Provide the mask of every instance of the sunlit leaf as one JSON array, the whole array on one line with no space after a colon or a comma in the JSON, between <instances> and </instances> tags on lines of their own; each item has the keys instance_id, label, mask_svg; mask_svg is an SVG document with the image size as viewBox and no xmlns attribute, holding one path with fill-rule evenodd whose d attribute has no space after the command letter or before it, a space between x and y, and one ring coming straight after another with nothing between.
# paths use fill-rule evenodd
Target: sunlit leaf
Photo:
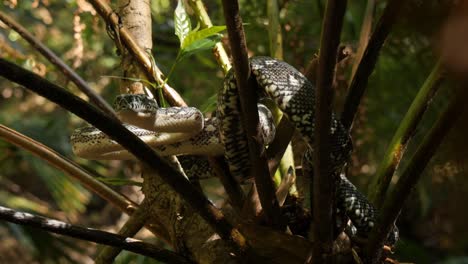
<instances>
[{"instance_id":1,"label":"sunlit leaf","mask_svg":"<svg viewBox=\"0 0 468 264\"><path fill-rule=\"evenodd\" d=\"M186 11L182 0L178 0L178 4L176 8L174 13L175 33L178 37L181 44L182 46L182 44L189 33L191 29L191 25L190 20Z\"/></svg>"},{"instance_id":2,"label":"sunlit leaf","mask_svg":"<svg viewBox=\"0 0 468 264\"><path fill-rule=\"evenodd\" d=\"M212 49L220 40L222 36L218 34L209 38L206 38L195 41L190 45L180 51L180 54L178 58L178 61L180 61L186 57L187 57L195 53L200 51Z\"/></svg>"},{"instance_id":3,"label":"sunlit leaf","mask_svg":"<svg viewBox=\"0 0 468 264\"><path fill-rule=\"evenodd\" d=\"M189 47L194 43L197 41L219 35L218 33L226 29L226 26L211 26L213 27L203 29L201 30L196 30L190 31L182 43L181 48L183 50Z\"/></svg>"}]
</instances>

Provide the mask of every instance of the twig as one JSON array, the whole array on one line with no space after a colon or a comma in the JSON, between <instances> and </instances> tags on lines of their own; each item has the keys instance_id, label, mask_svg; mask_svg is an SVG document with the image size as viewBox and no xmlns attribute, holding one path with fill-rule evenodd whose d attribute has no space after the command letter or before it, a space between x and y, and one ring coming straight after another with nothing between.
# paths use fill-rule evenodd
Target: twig
<instances>
[{"instance_id":1,"label":"twig","mask_svg":"<svg viewBox=\"0 0 468 264\"><path fill-rule=\"evenodd\" d=\"M424 138L415 153L410 159L408 164L388 198L383 205L380 211L382 212L378 219L376 227L372 229L366 249L367 256L370 263L375 263L379 258L382 247L389 233L407 198L420 178L423 171L428 163L443 140L462 113L466 108L466 103L467 89L466 85L460 85L457 89L452 99L449 104L428 133Z\"/></svg>"},{"instance_id":2,"label":"twig","mask_svg":"<svg viewBox=\"0 0 468 264\"><path fill-rule=\"evenodd\" d=\"M27 41L48 60L53 64L85 94L87 95L91 102L92 102L100 109L111 117L116 119L118 119L112 107L98 94L91 88L87 84L78 74L60 59L57 55L44 45L25 29L19 24L12 19L4 13L0 11L0 20L3 22L20 35Z\"/></svg>"},{"instance_id":3,"label":"twig","mask_svg":"<svg viewBox=\"0 0 468 264\"><path fill-rule=\"evenodd\" d=\"M209 157L208 159L211 167L220 180L226 191L228 195L230 202L235 209L239 212L241 211L245 201L245 195L240 185L239 184L230 173L228 165L223 157Z\"/></svg>"},{"instance_id":4,"label":"twig","mask_svg":"<svg viewBox=\"0 0 468 264\"><path fill-rule=\"evenodd\" d=\"M164 86L162 87L165 98L171 105L178 106L185 106L187 105L181 96L171 87L164 82L163 74L162 73L157 66L152 63L146 52L142 50L125 27L121 27L118 16L103 0L90 0L90 2L99 14L106 22L109 25L118 30L119 41L121 41L127 49L134 57L139 64L143 69L150 82L153 82Z\"/></svg>"},{"instance_id":5,"label":"twig","mask_svg":"<svg viewBox=\"0 0 468 264\"><path fill-rule=\"evenodd\" d=\"M358 46L353 65L351 77L350 79L353 79L362 57L369 40L370 35L372 32L372 24L375 12L376 6L376 0L368 0L367 3L363 21L362 23L359 41Z\"/></svg>"},{"instance_id":6,"label":"twig","mask_svg":"<svg viewBox=\"0 0 468 264\"><path fill-rule=\"evenodd\" d=\"M146 223L148 219L148 216L151 212L150 208L154 201L145 197L144 201L140 205L139 207L119 230L118 235L126 237L131 237L135 236ZM117 255L121 252L122 248L110 247L108 246L101 249L98 255L95 259L95 263L98 264L112 263ZM171 244L171 241L169 239L165 241Z\"/></svg>"},{"instance_id":7,"label":"twig","mask_svg":"<svg viewBox=\"0 0 468 264\"><path fill-rule=\"evenodd\" d=\"M266 162L266 158L263 151L263 147L259 141L260 137L259 121L257 105L257 96L255 92L255 85L252 79L250 79L250 70L245 37L241 17L239 13L239 6L237 0L222 0L223 7L234 64L235 74L239 91L240 102L242 111L241 119L244 125L248 142L250 161L258 190L262 206L268 221L273 227L281 229L279 205L275 195L275 189L273 181L270 176Z\"/></svg>"},{"instance_id":8,"label":"twig","mask_svg":"<svg viewBox=\"0 0 468 264\"><path fill-rule=\"evenodd\" d=\"M403 5L405 1L401 0L390 0L387 4L382 16L379 20L360 61L354 77L351 82L349 90L341 117L342 123L346 128L350 129L351 127L359 105L367 85L368 79L374 68L381 48L393 25L396 19L398 12Z\"/></svg>"},{"instance_id":9,"label":"twig","mask_svg":"<svg viewBox=\"0 0 468 264\"><path fill-rule=\"evenodd\" d=\"M269 170L271 175L273 175L279 165L285 151L294 133L295 128L287 118L283 116L278 125L276 129L276 134L274 140L271 142L269 147L266 152L266 155L268 159L268 164Z\"/></svg>"},{"instance_id":10,"label":"twig","mask_svg":"<svg viewBox=\"0 0 468 264\"><path fill-rule=\"evenodd\" d=\"M11 143L16 145L28 151L47 162L58 169L63 171L72 177L76 179L82 184L95 193L127 214L131 214L134 212L138 205L110 188L106 185L98 181L92 175L70 160L44 145L18 132L0 124L0 137Z\"/></svg>"},{"instance_id":11,"label":"twig","mask_svg":"<svg viewBox=\"0 0 468 264\"><path fill-rule=\"evenodd\" d=\"M5 77L10 80L17 83L59 105L71 112L84 119L117 142L150 168L157 172L168 172L166 173L160 173L161 178L167 183L189 204L204 218L223 239L233 242L236 249L241 253L248 247L244 237L231 225L220 211L201 193L193 187L190 183L183 175L162 159L148 146L135 135L123 127L118 121L110 119L101 112L81 99L58 86L12 63L0 58L0 75Z\"/></svg>"},{"instance_id":12,"label":"twig","mask_svg":"<svg viewBox=\"0 0 468 264\"><path fill-rule=\"evenodd\" d=\"M269 39L270 49L270 53L273 58L283 59L283 45L282 38L281 25L279 20L280 16L279 13L278 0L267 0L268 27Z\"/></svg>"},{"instance_id":13,"label":"twig","mask_svg":"<svg viewBox=\"0 0 468 264\"><path fill-rule=\"evenodd\" d=\"M0 207L0 219L10 222L26 226L37 228L58 234L64 235L82 240L93 242L120 248L139 254L153 258L157 260L169 263L192 263L192 262L180 255L168 250L163 249L151 244L135 239L122 236L99 230L72 225L68 223L23 212L17 211L1 206Z\"/></svg>"},{"instance_id":14,"label":"twig","mask_svg":"<svg viewBox=\"0 0 468 264\"><path fill-rule=\"evenodd\" d=\"M409 141L414 134L417 126L436 92L442 79L441 74L441 66L439 60L434 67L419 91L412 103L394 135L388 148L373 180L369 187L369 199L378 209L382 204L392 177L397 167Z\"/></svg>"},{"instance_id":15,"label":"twig","mask_svg":"<svg viewBox=\"0 0 468 264\"><path fill-rule=\"evenodd\" d=\"M333 95L332 85L333 83L337 54L344 14L346 9L346 0L329 0L326 5L324 21L322 27L322 32L319 57L317 86L315 108L315 126L314 167L313 194L311 204L313 205L314 225L313 231L314 239L312 262L317 263L330 263L334 260L332 254L333 232L334 223L333 220L335 185L336 178L330 177L332 175L330 163L330 130L332 110L331 104Z\"/></svg>"}]
</instances>

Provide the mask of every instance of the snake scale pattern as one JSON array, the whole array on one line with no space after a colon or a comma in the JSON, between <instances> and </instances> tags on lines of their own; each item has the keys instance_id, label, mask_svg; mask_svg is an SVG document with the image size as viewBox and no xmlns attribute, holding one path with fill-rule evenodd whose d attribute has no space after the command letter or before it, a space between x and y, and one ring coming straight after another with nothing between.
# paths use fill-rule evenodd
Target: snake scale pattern
<instances>
[{"instance_id":1,"label":"snake scale pattern","mask_svg":"<svg viewBox=\"0 0 468 264\"><path fill-rule=\"evenodd\" d=\"M218 98L218 108L216 117L204 119L200 112L195 108L158 108L154 101L143 95L120 95L114 105L119 116L129 129L154 148L157 153L163 156L170 155L224 155L228 163L232 175L241 183L249 179L250 166L247 142L240 120L240 105L235 77L232 70L227 75ZM315 87L302 73L287 63L267 57L253 57L250 61L252 72L256 79L259 87L259 97L266 97L272 99L294 125L311 151L314 143ZM332 175L337 181L337 209L349 217L358 235L365 237L375 224L377 211L369 202L344 175L340 174L352 151L352 142L348 132L336 117L332 115L330 138L330 160ZM76 155L89 159L132 159L131 155L100 131L91 126L75 130L71 137L71 142ZM264 144L270 143L274 136L274 127L271 114L265 106L258 104ZM394 244L398 238L398 231L396 226L388 239L388 243ZM189 162L181 162L187 168ZM306 156L305 160L311 161Z\"/></svg>"}]
</instances>

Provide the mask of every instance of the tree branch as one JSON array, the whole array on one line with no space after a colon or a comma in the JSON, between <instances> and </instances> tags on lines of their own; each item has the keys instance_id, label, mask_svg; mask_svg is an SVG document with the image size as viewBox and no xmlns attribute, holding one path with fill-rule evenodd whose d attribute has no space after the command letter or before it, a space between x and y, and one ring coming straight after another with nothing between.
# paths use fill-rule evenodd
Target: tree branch
<instances>
[{"instance_id":1,"label":"tree branch","mask_svg":"<svg viewBox=\"0 0 468 264\"><path fill-rule=\"evenodd\" d=\"M381 48L391 29L396 19L398 12L404 3L406 1L400 0L390 0L387 5L370 39L355 73L350 85L349 90L341 117L342 123L346 128L350 129L356 114L359 105L367 85L368 79L374 68Z\"/></svg>"},{"instance_id":2,"label":"tree branch","mask_svg":"<svg viewBox=\"0 0 468 264\"><path fill-rule=\"evenodd\" d=\"M230 202L235 209L239 212L241 211L245 201L246 200L245 195L240 185L234 178L230 173L228 165L223 156L217 157L209 157L208 160L213 170L220 180L225 190L228 195Z\"/></svg>"},{"instance_id":3,"label":"tree branch","mask_svg":"<svg viewBox=\"0 0 468 264\"><path fill-rule=\"evenodd\" d=\"M192 263L192 262L180 255L168 250L162 249L154 245L135 239L122 236L99 230L72 225L68 223L23 212L17 211L1 206L0 207L0 219L10 222L26 226L37 228L58 234L64 235L82 240L93 242L120 248L139 254L153 258L157 260L169 263Z\"/></svg>"},{"instance_id":4,"label":"tree branch","mask_svg":"<svg viewBox=\"0 0 468 264\"><path fill-rule=\"evenodd\" d=\"M255 83L250 77L250 69L244 32L241 17L239 13L239 6L237 0L222 0L223 7L234 64L234 69L238 87L242 113L241 118L246 131L246 135L248 142L249 152L252 171L255 177L255 182L258 189L260 200L268 222L275 228L282 229L282 225L279 218L280 214L279 206L275 194L275 189L273 181L269 173L262 145L259 141L260 137L259 121L257 105L257 96L255 90Z\"/></svg>"},{"instance_id":5,"label":"tree branch","mask_svg":"<svg viewBox=\"0 0 468 264\"><path fill-rule=\"evenodd\" d=\"M314 170L314 179L312 182L313 195L311 195L313 209L314 223L313 227L314 241L312 260L315 263L331 263L333 260L332 252L334 220L333 219L334 203L336 190L335 183L336 179L330 177L332 174L330 162L330 131L332 111L332 105L331 105L333 94L332 86L334 77L337 54L344 14L346 9L346 0L328 0L326 5L324 23L323 21L322 30L317 77L317 84L315 108L315 123Z\"/></svg>"},{"instance_id":6,"label":"tree branch","mask_svg":"<svg viewBox=\"0 0 468 264\"><path fill-rule=\"evenodd\" d=\"M369 187L369 199L377 208L381 207L383 202L392 177L396 169L400 162L402 156L406 149L406 147L415 131L422 117L439 87L442 80L441 72L442 70L440 60L434 67L419 91L401 122L391 141L382 161L379 166L376 174L372 182Z\"/></svg>"},{"instance_id":7,"label":"tree branch","mask_svg":"<svg viewBox=\"0 0 468 264\"><path fill-rule=\"evenodd\" d=\"M369 41L370 36L372 32L372 25L375 13L376 7L376 0L368 0L367 3L362 24L361 29L358 46L352 68L351 79L353 79L357 69L361 60L366 47Z\"/></svg>"},{"instance_id":8,"label":"tree branch","mask_svg":"<svg viewBox=\"0 0 468 264\"><path fill-rule=\"evenodd\" d=\"M290 143L295 130L295 128L287 118L283 116L280 121L276 129L275 137L271 143L266 151L266 155L268 159L268 164L269 170L271 175L273 175L278 167L285 152L287 148L289 143Z\"/></svg>"},{"instance_id":9,"label":"tree branch","mask_svg":"<svg viewBox=\"0 0 468 264\"><path fill-rule=\"evenodd\" d=\"M139 232L141 228L145 226L149 222L148 220L150 212L150 208L154 201L146 197L145 198L138 208L118 231L118 235L126 237L132 237ZM114 262L115 258L121 253L122 248L118 248L109 246L107 246L100 249L97 256L94 260L96 264L101 264L110 263ZM169 239L169 236L166 241L170 244L176 244Z\"/></svg>"}]
</instances>

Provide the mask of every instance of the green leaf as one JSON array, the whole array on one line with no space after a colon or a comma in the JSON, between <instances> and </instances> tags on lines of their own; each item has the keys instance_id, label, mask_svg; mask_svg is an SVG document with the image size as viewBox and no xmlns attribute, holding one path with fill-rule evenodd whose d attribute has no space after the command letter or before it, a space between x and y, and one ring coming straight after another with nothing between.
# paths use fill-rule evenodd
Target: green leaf
<instances>
[{"instance_id":1,"label":"green leaf","mask_svg":"<svg viewBox=\"0 0 468 264\"><path fill-rule=\"evenodd\" d=\"M185 39L189 34L191 30L191 25L190 20L187 13L186 12L183 2L183 0L178 0L178 3L176 8L174 12L175 34L176 35L177 35L181 44L181 47Z\"/></svg>"},{"instance_id":2,"label":"green leaf","mask_svg":"<svg viewBox=\"0 0 468 264\"><path fill-rule=\"evenodd\" d=\"M198 31L196 29L189 32L189 33L183 41L181 47L182 51L183 50L190 46L197 41L219 35L218 33L226 29L226 26L211 26L213 27L203 29Z\"/></svg>"},{"instance_id":3,"label":"green leaf","mask_svg":"<svg viewBox=\"0 0 468 264\"><path fill-rule=\"evenodd\" d=\"M178 62L187 57L197 52L205 50L212 49L220 40L222 36L222 35L218 34L217 35L195 41L190 45L180 51L180 55L178 57L177 62Z\"/></svg>"}]
</instances>

